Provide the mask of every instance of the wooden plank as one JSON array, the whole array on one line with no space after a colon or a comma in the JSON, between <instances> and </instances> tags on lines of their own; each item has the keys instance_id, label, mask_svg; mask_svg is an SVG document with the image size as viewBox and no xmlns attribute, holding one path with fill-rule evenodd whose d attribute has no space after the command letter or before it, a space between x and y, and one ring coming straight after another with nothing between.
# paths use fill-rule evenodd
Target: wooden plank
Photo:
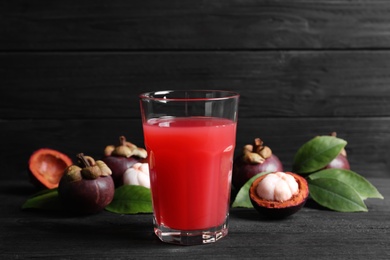
<instances>
[{"instance_id":1,"label":"wooden plank","mask_svg":"<svg viewBox=\"0 0 390 260\"><path fill-rule=\"evenodd\" d=\"M262 138L265 142L282 161L286 170L290 170L294 155L301 145L317 135L326 135L333 131L337 132L339 137L348 141L347 150L352 169L364 176L377 177L388 177L390 173L390 160L388 153L390 146L390 118L240 118L238 124L236 151L236 156L245 144L250 143L257 137ZM83 119L63 120L59 119L43 120L0 120L0 156L2 164L2 170L0 174L0 179L25 179L28 159L32 152L40 148L47 147L56 149L65 153L74 159L77 153L82 152L97 158L101 158L105 145L116 144L120 135L124 135L137 145L143 147L142 125L140 119Z\"/></svg>"},{"instance_id":2,"label":"wooden plank","mask_svg":"<svg viewBox=\"0 0 390 260\"><path fill-rule=\"evenodd\" d=\"M390 51L302 51L222 52L164 52L84 53L0 53L0 74L2 79L0 101L0 114L2 119L33 118L139 118L138 94L145 91L168 89L225 89L237 91L241 94L240 117L323 117L390 116Z\"/></svg>"},{"instance_id":3,"label":"wooden plank","mask_svg":"<svg viewBox=\"0 0 390 260\"><path fill-rule=\"evenodd\" d=\"M381 0L373 0L353 1L345 0L329 1L325 0L279 1L254 0L240 1L219 0L198 2L187 0L163 2L155 0L133 1L118 0L109 2L97 1L67 1L66 3L41 1L32 2L24 0L7 0L1 2L0 15L0 50L103 50L198 49L311 49L388 48L390 41L390 2Z\"/></svg>"},{"instance_id":4,"label":"wooden plank","mask_svg":"<svg viewBox=\"0 0 390 260\"><path fill-rule=\"evenodd\" d=\"M229 235L212 245L185 247L161 243L153 233L152 214L122 215L106 212L88 216L76 217L39 211L21 211L20 207L33 191L27 182L4 180L0 184L1 213L0 238L0 256L4 259L35 258L58 259L82 259L86 258L107 259L147 258L170 259L236 259L240 258L277 259L387 259L390 252L390 245L388 241L390 220L388 216L390 212L389 189L390 182L388 178L384 179L375 178L370 180L384 196L385 200L371 199L366 201L369 213L345 213L322 210L308 206L289 218L278 221L272 221L261 218L254 209L230 209Z\"/></svg>"}]
</instances>

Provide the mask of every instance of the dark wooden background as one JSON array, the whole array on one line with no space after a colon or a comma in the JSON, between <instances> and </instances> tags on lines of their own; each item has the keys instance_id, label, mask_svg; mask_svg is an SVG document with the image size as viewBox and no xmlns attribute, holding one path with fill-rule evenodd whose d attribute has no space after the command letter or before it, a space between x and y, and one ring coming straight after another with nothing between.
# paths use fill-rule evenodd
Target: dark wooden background
<instances>
[{"instance_id":1,"label":"dark wooden background","mask_svg":"<svg viewBox=\"0 0 390 260\"><path fill-rule=\"evenodd\" d=\"M76 153L81 152L97 157L101 156L105 145L117 142L119 135L125 135L138 146L143 146L138 94L144 91L170 89L224 89L238 91L241 95L237 144L237 150L256 137L261 137L283 161L286 169L290 169L294 153L305 142L315 136L337 131L338 136L348 141L347 151L353 169L366 177L389 177L390 162L390 2L386 0L336 1L321 0L269 1L263 0L159 1L155 0L133 1L47 1L5 0L0 2L0 153L1 167L0 180L25 178L28 158L34 150L44 147L56 148L74 158Z\"/></svg>"}]
</instances>

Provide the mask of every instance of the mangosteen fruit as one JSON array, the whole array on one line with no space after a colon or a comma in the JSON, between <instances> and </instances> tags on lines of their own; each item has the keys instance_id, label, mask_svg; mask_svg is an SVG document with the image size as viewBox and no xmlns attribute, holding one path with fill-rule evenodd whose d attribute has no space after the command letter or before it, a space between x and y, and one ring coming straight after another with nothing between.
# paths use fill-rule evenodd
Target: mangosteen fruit
<instances>
[{"instance_id":1,"label":"mangosteen fruit","mask_svg":"<svg viewBox=\"0 0 390 260\"><path fill-rule=\"evenodd\" d=\"M343 148L339 154L324 168L327 169L331 169L329 168L339 169L343 169L350 170L350 166L349 162L347 158L347 154L345 149ZM333 132L329 135L336 137L337 137L337 133L335 132Z\"/></svg>"},{"instance_id":2,"label":"mangosteen fruit","mask_svg":"<svg viewBox=\"0 0 390 260\"><path fill-rule=\"evenodd\" d=\"M131 167L136 163L140 162L144 162L145 158L147 157L147 153L145 149L137 147L134 143L128 142L124 136L120 136L119 140L120 142L118 146L113 145L109 145L105 147L104 154L104 158L102 159L111 170L112 172L112 177L114 181L115 187L123 186L123 175L125 171Z\"/></svg>"},{"instance_id":3,"label":"mangosteen fruit","mask_svg":"<svg viewBox=\"0 0 390 260\"><path fill-rule=\"evenodd\" d=\"M255 175L262 172L283 172L283 165L279 159L272 151L268 146L264 146L263 142L260 138L256 138L253 144L248 144L244 146L241 154L234 160L233 167L232 182L234 187L238 190L250 179Z\"/></svg>"},{"instance_id":4,"label":"mangosteen fruit","mask_svg":"<svg viewBox=\"0 0 390 260\"><path fill-rule=\"evenodd\" d=\"M29 159L28 166L28 173L30 178L30 182L35 186L40 189L50 189L57 188L64 171L68 166L72 165L72 160L66 155L54 149L46 148L42 148L33 152Z\"/></svg>"},{"instance_id":5,"label":"mangosteen fruit","mask_svg":"<svg viewBox=\"0 0 390 260\"><path fill-rule=\"evenodd\" d=\"M81 153L77 155L80 161L80 166L76 165L71 165L65 170L58 187L58 195L65 208L73 212L81 214L93 214L101 211L113 200L115 189L114 183L111 175L111 171L105 163L99 160L95 161L92 157L84 155Z\"/></svg>"},{"instance_id":6,"label":"mangosteen fruit","mask_svg":"<svg viewBox=\"0 0 390 260\"><path fill-rule=\"evenodd\" d=\"M279 219L287 217L299 211L304 205L309 195L309 190L307 182L304 178L297 174L290 172L273 172L261 176L255 179L250 187L249 192L250 199L253 206L260 214L272 219Z\"/></svg>"}]
</instances>

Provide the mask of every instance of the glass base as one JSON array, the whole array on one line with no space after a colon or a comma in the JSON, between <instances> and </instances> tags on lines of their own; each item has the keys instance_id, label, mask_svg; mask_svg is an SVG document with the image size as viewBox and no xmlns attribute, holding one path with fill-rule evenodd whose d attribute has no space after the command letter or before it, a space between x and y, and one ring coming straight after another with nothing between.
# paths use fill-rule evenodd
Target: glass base
<instances>
[{"instance_id":1,"label":"glass base","mask_svg":"<svg viewBox=\"0 0 390 260\"><path fill-rule=\"evenodd\" d=\"M216 227L209 228L206 230L179 230L171 229L162 225L158 225L154 218L154 232L161 241L168 243L176 244L181 245L196 245L207 244L215 242L224 237L228 234L228 216L223 224Z\"/></svg>"}]
</instances>

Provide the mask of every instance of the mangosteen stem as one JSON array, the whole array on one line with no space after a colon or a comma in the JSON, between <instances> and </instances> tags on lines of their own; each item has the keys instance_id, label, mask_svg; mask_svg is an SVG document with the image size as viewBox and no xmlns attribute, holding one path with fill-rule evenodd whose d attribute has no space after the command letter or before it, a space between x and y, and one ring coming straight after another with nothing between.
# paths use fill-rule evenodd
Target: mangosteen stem
<instances>
[{"instance_id":1,"label":"mangosteen stem","mask_svg":"<svg viewBox=\"0 0 390 260\"><path fill-rule=\"evenodd\" d=\"M124 146L126 145L126 140L125 136L120 136L119 141L120 139L120 144Z\"/></svg>"},{"instance_id":2,"label":"mangosteen stem","mask_svg":"<svg viewBox=\"0 0 390 260\"><path fill-rule=\"evenodd\" d=\"M263 147L263 141L259 138L255 138L254 141L253 147L255 148L252 150L256 152L262 149Z\"/></svg>"},{"instance_id":3,"label":"mangosteen stem","mask_svg":"<svg viewBox=\"0 0 390 260\"><path fill-rule=\"evenodd\" d=\"M85 157L83 153L79 153L77 156L77 158L79 158L81 162L85 167L89 167L91 166L87 159Z\"/></svg>"}]
</instances>

